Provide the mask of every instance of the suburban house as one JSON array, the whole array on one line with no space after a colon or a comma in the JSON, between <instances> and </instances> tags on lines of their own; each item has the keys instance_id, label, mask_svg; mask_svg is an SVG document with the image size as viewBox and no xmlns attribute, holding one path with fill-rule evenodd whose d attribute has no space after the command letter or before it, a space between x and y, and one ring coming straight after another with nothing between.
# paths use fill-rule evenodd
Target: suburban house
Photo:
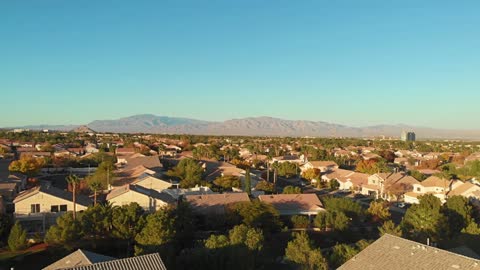
<instances>
[{"instance_id":1,"label":"suburban house","mask_svg":"<svg viewBox=\"0 0 480 270\"><path fill-rule=\"evenodd\" d=\"M480 260L461 255L420 243L387 234L380 238L337 269L342 270L375 270L379 269L400 270L408 269L429 270L433 269L438 270L446 270L457 269L472 270L480 268Z\"/></svg>"},{"instance_id":2,"label":"suburban house","mask_svg":"<svg viewBox=\"0 0 480 270\"><path fill-rule=\"evenodd\" d=\"M238 203L245 202L251 202L247 193L224 193L222 194L194 195L189 195L185 196L186 201L189 202L192 207L194 212L198 214L206 215L215 214L224 214L228 206Z\"/></svg>"},{"instance_id":3,"label":"suburban house","mask_svg":"<svg viewBox=\"0 0 480 270\"><path fill-rule=\"evenodd\" d=\"M321 202L316 194L279 194L277 195L260 195L259 200L263 202L268 203L274 206L278 211L281 216L289 216L298 215L315 216L321 211L325 211Z\"/></svg>"},{"instance_id":4,"label":"suburban house","mask_svg":"<svg viewBox=\"0 0 480 270\"><path fill-rule=\"evenodd\" d=\"M133 168L117 170L115 174L116 176L114 181L114 185L118 186L122 186L126 184L129 184L136 180L139 177L145 174L151 175L155 175L157 173L154 171L149 169L142 165L140 165Z\"/></svg>"},{"instance_id":5,"label":"suburban house","mask_svg":"<svg viewBox=\"0 0 480 270\"><path fill-rule=\"evenodd\" d=\"M323 173L331 171L336 170L339 168L338 164L332 161L310 161L300 167L301 171L304 172L310 169L318 169Z\"/></svg>"},{"instance_id":6,"label":"suburban house","mask_svg":"<svg viewBox=\"0 0 480 270\"><path fill-rule=\"evenodd\" d=\"M20 183L15 181L0 181L0 197L2 197L4 210L8 212L13 212L14 207L13 206L13 201L21 189L20 187Z\"/></svg>"},{"instance_id":7,"label":"suburban house","mask_svg":"<svg viewBox=\"0 0 480 270\"><path fill-rule=\"evenodd\" d=\"M129 170L141 165L147 168L156 172L162 171L163 169L163 165L162 165L158 156L145 156L141 154L133 154L133 155L125 157L122 161L121 163L119 158L118 161L119 162L121 167L125 170Z\"/></svg>"},{"instance_id":8,"label":"suburban house","mask_svg":"<svg viewBox=\"0 0 480 270\"><path fill-rule=\"evenodd\" d=\"M480 199L476 194L476 192L480 191L480 186L478 186L468 182L463 183L463 182L456 180L448 180L440 178L435 176L431 176L422 182L418 184L413 185L413 191L406 193L404 197L406 203L419 203L418 197L427 194L432 194L440 199L443 204L448 197L455 196L463 196L472 200L476 200Z\"/></svg>"},{"instance_id":9,"label":"suburban house","mask_svg":"<svg viewBox=\"0 0 480 270\"><path fill-rule=\"evenodd\" d=\"M454 190L458 186L462 185L462 181L449 180L441 178L435 176L431 176L422 182L416 183L418 184L413 184L413 190L405 194L404 198L405 202L410 203L419 203L418 197L427 194L431 194L440 199L443 203L446 201L447 195L450 191Z\"/></svg>"},{"instance_id":10,"label":"suburban house","mask_svg":"<svg viewBox=\"0 0 480 270\"><path fill-rule=\"evenodd\" d=\"M207 170L207 176L204 178L208 181L211 182L219 177L228 176L234 176L239 178L243 188L245 185L245 181L246 171L235 166L235 165L225 162L209 162L203 164L208 164L206 168ZM251 185L252 187L256 186L261 179L256 175L250 172L251 180Z\"/></svg>"},{"instance_id":11,"label":"suburban house","mask_svg":"<svg viewBox=\"0 0 480 270\"><path fill-rule=\"evenodd\" d=\"M478 204L480 201L480 186L474 184L469 182L465 182L460 185L456 186L456 188L451 191L446 195L449 196L462 196L467 198Z\"/></svg>"},{"instance_id":12,"label":"suburban house","mask_svg":"<svg viewBox=\"0 0 480 270\"><path fill-rule=\"evenodd\" d=\"M177 200L181 198L179 197L190 195L201 195L214 194L218 194L214 192L208 187L200 186L201 187L197 187L185 189L165 189L161 192L167 194Z\"/></svg>"},{"instance_id":13,"label":"suburban house","mask_svg":"<svg viewBox=\"0 0 480 270\"><path fill-rule=\"evenodd\" d=\"M419 184L420 182L414 178L402 172L403 173L380 173L372 175L368 178L368 183L362 186L361 190L361 194L375 197L380 198L387 200L398 200L406 193L413 190L413 184Z\"/></svg>"},{"instance_id":14,"label":"suburban house","mask_svg":"<svg viewBox=\"0 0 480 270\"><path fill-rule=\"evenodd\" d=\"M163 180L147 173L145 173L140 176L134 181L133 180L132 185L140 186L146 189L151 189L160 192L164 190L172 187L174 185L169 181Z\"/></svg>"},{"instance_id":15,"label":"suburban house","mask_svg":"<svg viewBox=\"0 0 480 270\"><path fill-rule=\"evenodd\" d=\"M322 180L328 182L332 180L336 180L340 184L339 189L342 190L347 190L360 191L362 186L369 183L368 182L369 175L348 170L337 169L322 176Z\"/></svg>"},{"instance_id":16,"label":"suburban house","mask_svg":"<svg viewBox=\"0 0 480 270\"><path fill-rule=\"evenodd\" d=\"M287 156L283 156L273 157L271 161L269 162L272 164L276 162L281 163L287 162L294 163L301 165L305 163L306 161L306 159L304 155L299 156L293 155L285 155Z\"/></svg>"},{"instance_id":17,"label":"suburban house","mask_svg":"<svg viewBox=\"0 0 480 270\"><path fill-rule=\"evenodd\" d=\"M158 253L156 253L140 256L121 259L117 259L90 252L79 250L69 255L49 266L48 266L42 270L122 270L163 270L167 269Z\"/></svg>"},{"instance_id":18,"label":"suburban house","mask_svg":"<svg viewBox=\"0 0 480 270\"><path fill-rule=\"evenodd\" d=\"M54 224L57 217L68 211L73 211L73 193L48 185L41 185L22 192L15 198L13 202L15 206L15 219L21 222L29 232L46 232L46 230L50 225ZM76 198L76 211L85 211L92 201L87 197L77 193Z\"/></svg>"},{"instance_id":19,"label":"suburban house","mask_svg":"<svg viewBox=\"0 0 480 270\"><path fill-rule=\"evenodd\" d=\"M131 185L124 185L124 186L116 188L110 191L107 195L106 200L114 206L120 206L127 205L133 202L137 203L146 211L150 212L154 212L158 210L176 202L174 198L167 194L163 193L150 189L145 188L141 186Z\"/></svg>"}]
</instances>

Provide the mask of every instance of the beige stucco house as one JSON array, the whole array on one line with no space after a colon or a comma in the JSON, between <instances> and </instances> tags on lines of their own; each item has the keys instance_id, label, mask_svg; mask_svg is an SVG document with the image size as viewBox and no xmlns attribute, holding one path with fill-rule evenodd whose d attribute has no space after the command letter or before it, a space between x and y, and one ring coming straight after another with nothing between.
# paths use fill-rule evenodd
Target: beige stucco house
<instances>
[{"instance_id":1,"label":"beige stucco house","mask_svg":"<svg viewBox=\"0 0 480 270\"><path fill-rule=\"evenodd\" d=\"M113 189L107 196L106 200L114 206L118 206L127 205L133 202L137 203L146 211L150 212L154 212L171 204L173 204L177 201L172 197L165 193L161 193L151 189L147 189L141 186L133 185L126 185Z\"/></svg>"},{"instance_id":2,"label":"beige stucco house","mask_svg":"<svg viewBox=\"0 0 480 270\"><path fill-rule=\"evenodd\" d=\"M13 202L15 207L15 219L21 222L28 231L44 233L49 226L55 223L57 217L68 211L73 211L73 193L59 189L49 185L41 185L20 193ZM91 200L87 197L79 194L76 195L76 212L86 210L91 203Z\"/></svg>"}]
</instances>

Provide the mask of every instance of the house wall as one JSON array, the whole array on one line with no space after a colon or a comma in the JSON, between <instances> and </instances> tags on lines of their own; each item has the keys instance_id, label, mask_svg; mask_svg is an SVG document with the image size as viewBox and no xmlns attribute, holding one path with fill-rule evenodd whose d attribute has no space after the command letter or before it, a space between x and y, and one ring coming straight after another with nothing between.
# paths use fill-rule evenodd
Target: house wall
<instances>
[{"instance_id":1,"label":"house wall","mask_svg":"<svg viewBox=\"0 0 480 270\"><path fill-rule=\"evenodd\" d=\"M40 213L51 213L51 205L67 205L67 211L73 211L73 202L56 197L45 193L40 192L16 203L15 204L15 214L26 215L31 213L31 204L40 204ZM86 210L87 208L86 206L80 205L77 202L76 209L78 211Z\"/></svg>"},{"instance_id":2,"label":"house wall","mask_svg":"<svg viewBox=\"0 0 480 270\"><path fill-rule=\"evenodd\" d=\"M168 204L162 201L148 196L141 193L132 191L131 190L108 201L114 206L118 206L127 205L133 202L137 203L146 211L153 212L162 208L168 205Z\"/></svg>"}]
</instances>

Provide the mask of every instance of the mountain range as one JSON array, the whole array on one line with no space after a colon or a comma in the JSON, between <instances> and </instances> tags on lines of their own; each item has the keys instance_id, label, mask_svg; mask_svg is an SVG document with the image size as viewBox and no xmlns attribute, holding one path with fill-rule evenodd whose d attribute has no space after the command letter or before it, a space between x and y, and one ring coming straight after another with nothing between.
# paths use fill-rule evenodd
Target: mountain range
<instances>
[{"instance_id":1,"label":"mountain range","mask_svg":"<svg viewBox=\"0 0 480 270\"><path fill-rule=\"evenodd\" d=\"M464 130L442 129L404 125L380 125L364 127L353 127L319 121L290 120L268 117L255 117L229 120L221 122L197 120L195 119L160 116L149 114L143 114L112 120L96 120L85 125L90 129L99 132L132 133L182 134L205 135L232 135L255 136L286 136L299 137L303 136L320 137L375 137L379 136L400 137L401 131L414 131L419 139L462 139L471 140L480 139L480 130ZM81 125L59 126L41 125L37 126L26 126L21 128L59 130L68 131L76 129Z\"/></svg>"}]
</instances>

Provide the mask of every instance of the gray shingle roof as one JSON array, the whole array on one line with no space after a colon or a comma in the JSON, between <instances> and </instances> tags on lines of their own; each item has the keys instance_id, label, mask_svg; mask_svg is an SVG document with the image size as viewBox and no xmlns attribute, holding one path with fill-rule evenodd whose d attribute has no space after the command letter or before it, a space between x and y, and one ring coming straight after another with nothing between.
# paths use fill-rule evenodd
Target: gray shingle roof
<instances>
[{"instance_id":1,"label":"gray shingle roof","mask_svg":"<svg viewBox=\"0 0 480 270\"><path fill-rule=\"evenodd\" d=\"M383 269L396 270L410 269L421 270L451 270L455 269L466 270L475 270L480 269L480 261L472 258L467 257L450 252L398 237L386 234L372 244L343 265L337 269L344 270L356 269L369 270Z\"/></svg>"},{"instance_id":2,"label":"gray shingle roof","mask_svg":"<svg viewBox=\"0 0 480 270\"><path fill-rule=\"evenodd\" d=\"M36 194L40 192L59 198L69 201L73 201L73 193L48 185L41 185L36 187L35 187L21 193L15 198L14 203L18 202ZM80 205L87 206L91 205L92 201L86 196L77 193L76 198L76 203Z\"/></svg>"},{"instance_id":3,"label":"gray shingle roof","mask_svg":"<svg viewBox=\"0 0 480 270\"><path fill-rule=\"evenodd\" d=\"M115 260L115 258L102 255L84 250L79 249L63 258L48 266L42 269L45 270L52 270L63 269L69 267L74 267L87 265L91 265L95 263L103 262L113 260Z\"/></svg>"},{"instance_id":4,"label":"gray shingle roof","mask_svg":"<svg viewBox=\"0 0 480 270\"><path fill-rule=\"evenodd\" d=\"M105 262L95 263L96 264L74 267L64 269L73 270L167 270L159 254L157 253L141 256L123 259L113 260Z\"/></svg>"}]
</instances>

